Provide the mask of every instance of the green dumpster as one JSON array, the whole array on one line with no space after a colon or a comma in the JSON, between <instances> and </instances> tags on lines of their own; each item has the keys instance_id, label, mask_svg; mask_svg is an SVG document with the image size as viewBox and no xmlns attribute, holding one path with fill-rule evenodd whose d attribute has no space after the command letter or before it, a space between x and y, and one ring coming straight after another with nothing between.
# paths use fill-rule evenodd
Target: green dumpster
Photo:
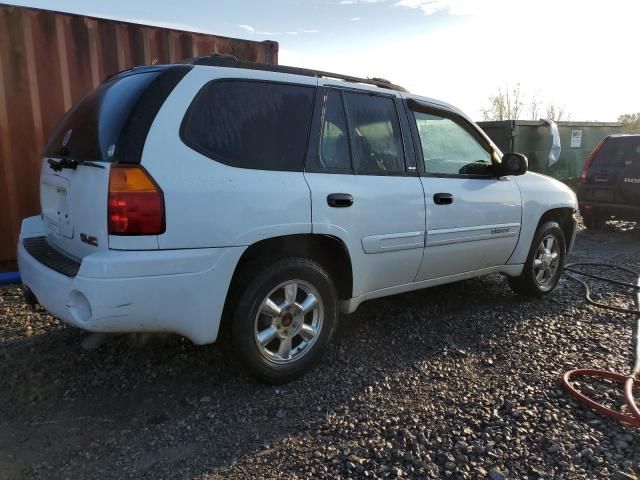
<instances>
[{"instance_id":1,"label":"green dumpster","mask_svg":"<svg viewBox=\"0 0 640 480\"><path fill-rule=\"evenodd\" d=\"M477 123L503 152L516 152L525 154L529 160L529 169L556 178L575 189L585 159L597 144L608 135L622 132L622 127L619 123L591 122L557 122L561 144L561 153L557 162L549 167L549 154L552 144L552 137L550 125L543 121L508 120L506 121L485 121Z\"/></svg>"}]
</instances>

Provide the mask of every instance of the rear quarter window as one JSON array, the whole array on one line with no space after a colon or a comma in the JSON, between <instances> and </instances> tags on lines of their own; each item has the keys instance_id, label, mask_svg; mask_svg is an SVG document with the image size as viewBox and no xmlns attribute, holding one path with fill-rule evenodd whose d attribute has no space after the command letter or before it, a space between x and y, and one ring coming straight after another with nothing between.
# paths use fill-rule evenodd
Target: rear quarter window
<instances>
[{"instance_id":1,"label":"rear quarter window","mask_svg":"<svg viewBox=\"0 0 640 480\"><path fill-rule=\"evenodd\" d=\"M215 80L204 86L189 108L181 126L181 136L186 145L216 161L235 167L267 170L302 171L311 121L315 88L307 86L257 81L231 80Z\"/></svg>"}]
</instances>

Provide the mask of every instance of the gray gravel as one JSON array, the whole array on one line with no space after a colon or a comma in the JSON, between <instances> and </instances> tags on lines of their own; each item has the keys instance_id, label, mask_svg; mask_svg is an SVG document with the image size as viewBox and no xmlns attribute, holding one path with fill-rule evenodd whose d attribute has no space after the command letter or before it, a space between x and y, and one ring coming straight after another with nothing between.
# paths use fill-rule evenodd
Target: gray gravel
<instances>
[{"instance_id":1,"label":"gray gravel","mask_svg":"<svg viewBox=\"0 0 640 480\"><path fill-rule=\"evenodd\" d=\"M561 388L558 377L569 368L588 366L627 372L630 368L632 317L585 306L580 289L566 278L546 301L525 300L512 294L502 276L490 276L362 304L357 313L344 318L337 338L322 366L298 381L279 387L264 386L249 378L221 346L196 347L179 338L163 339L135 349L122 336L88 353L80 347L84 332L65 326L42 311L34 312L22 305L17 287L0 287L0 478L344 478L485 478L494 479L553 478L634 479L640 470L640 432L598 416L575 403ZM617 223L600 232L580 231L573 260L607 261L640 269L640 230ZM581 386L612 406L622 405L621 392L604 382ZM594 294L619 305L631 306L630 297L597 287Z\"/></svg>"}]
</instances>

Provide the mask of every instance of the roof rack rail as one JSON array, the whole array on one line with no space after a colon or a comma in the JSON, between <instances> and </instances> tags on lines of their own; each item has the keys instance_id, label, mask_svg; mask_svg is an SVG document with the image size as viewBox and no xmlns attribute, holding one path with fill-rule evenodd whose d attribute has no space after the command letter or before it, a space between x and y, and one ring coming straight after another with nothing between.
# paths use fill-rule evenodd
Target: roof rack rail
<instances>
[{"instance_id":1,"label":"roof rack rail","mask_svg":"<svg viewBox=\"0 0 640 480\"><path fill-rule=\"evenodd\" d=\"M307 76L321 78L327 78L338 79L350 82L372 85L380 88L384 88L398 91L407 92L403 87L396 85L385 79L381 78L363 78L311 69L279 65L266 64L239 60L235 56L227 54L212 54L208 55L195 57L185 60L184 63L188 63L194 65L214 66L276 72Z\"/></svg>"}]
</instances>

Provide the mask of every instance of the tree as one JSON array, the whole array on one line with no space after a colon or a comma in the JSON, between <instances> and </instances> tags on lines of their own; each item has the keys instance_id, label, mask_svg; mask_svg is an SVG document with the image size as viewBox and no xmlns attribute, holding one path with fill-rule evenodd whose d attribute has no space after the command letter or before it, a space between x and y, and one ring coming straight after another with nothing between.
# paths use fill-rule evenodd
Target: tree
<instances>
[{"instance_id":1,"label":"tree","mask_svg":"<svg viewBox=\"0 0 640 480\"><path fill-rule=\"evenodd\" d=\"M564 107L559 106L556 104L551 103L547 105L546 113L546 117L557 122L564 120L569 120L571 116L567 114Z\"/></svg>"},{"instance_id":2,"label":"tree","mask_svg":"<svg viewBox=\"0 0 640 480\"><path fill-rule=\"evenodd\" d=\"M519 83L511 90L507 84L504 89L499 86L497 94L489 98L489 107L482 110L483 120L517 120L521 115L524 105Z\"/></svg>"},{"instance_id":3,"label":"tree","mask_svg":"<svg viewBox=\"0 0 640 480\"><path fill-rule=\"evenodd\" d=\"M618 120L623 126L623 131L626 133L640 133L640 112L636 113L619 115Z\"/></svg>"},{"instance_id":4,"label":"tree","mask_svg":"<svg viewBox=\"0 0 640 480\"><path fill-rule=\"evenodd\" d=\"M529 107L530 119L533 120L538 120L540 117L539 113L540 111L541 106L541 102L538 96L533 96L530 103Z\"/></svg>"},{"instance_id":5,"label":"tree","mask_svg":"<svg viewBox=\"0 0 640 480\"><path fill-rule=\"evenodd\" d=\"M499 87L497 93L489 98L488 107L482 110L483 120L487 121L496 120L519 120L526 108L528 116L531 120L539 120L543 114L542 112L546 112L546 117L555 121L569 120L571 116L567 112L564 106L553 103L548 103L544 108L542 99L536 94L531 96L529 101L527 101L527 95L522 91L518 82L515 87L510 89L508 85L503 88Z\"/></svg>"}]
</instances>

